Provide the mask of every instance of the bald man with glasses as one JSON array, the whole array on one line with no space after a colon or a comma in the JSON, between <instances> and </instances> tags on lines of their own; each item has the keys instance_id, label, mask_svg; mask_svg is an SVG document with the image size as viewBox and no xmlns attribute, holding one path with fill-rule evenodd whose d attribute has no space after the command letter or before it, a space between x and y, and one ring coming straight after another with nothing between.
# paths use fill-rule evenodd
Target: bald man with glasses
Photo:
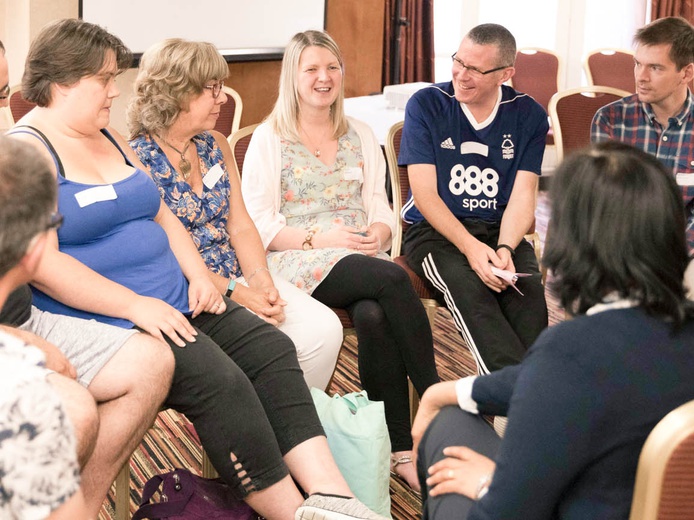
<instances>
[{"instance_id":1,"label":"bald man with glasses","mask_svg":"<svg viewBox=\"0 0 694 520\"><path fill-rule=\"evenodd\" d=\"M407 105L398 164L407 165L412 195L403 207L402 218L411 225L404 238L404 248L410 267L442 293L458 329L475 357L479 373L483 374L520 362L527 349L547 325L548 315L537 261L532 247L523 237L534 224L537 190L548 127L547 115L542 107L530 97L503 84L513 76L516 51L515 39L508 30L498 24L484 24L471 29L452 56L452 81L433 85L416 92ZM516 273L526 273L532 276L517 279L517 289L492 269L505 270L512 280Z\"/></svg>"}]
</instances>

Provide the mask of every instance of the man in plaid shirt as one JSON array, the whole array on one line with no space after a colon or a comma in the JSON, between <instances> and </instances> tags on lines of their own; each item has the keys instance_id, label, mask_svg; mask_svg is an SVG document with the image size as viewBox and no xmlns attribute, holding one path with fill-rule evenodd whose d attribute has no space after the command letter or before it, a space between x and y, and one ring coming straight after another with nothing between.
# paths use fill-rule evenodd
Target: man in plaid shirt
<instances>
[{"instance_id":1,"label":"man in plaid shirt","mask_svg":"<svg viewBox=\"0 0 694 520\"><path fill-rule=\"evenodd\" d=\"M655 21L639 29L635 36L635 67L636 93L601 108L595 115L592 123L591 138L593 142L616 140L627 143L651 153L671 169L681 187L688 212L687 235L690 257L694 256L694 96L687 87L694 78L694 27L683 18L667 17ZM694 291L694 261L688 271L688 286Z\"/></svg>"}]
</instances>

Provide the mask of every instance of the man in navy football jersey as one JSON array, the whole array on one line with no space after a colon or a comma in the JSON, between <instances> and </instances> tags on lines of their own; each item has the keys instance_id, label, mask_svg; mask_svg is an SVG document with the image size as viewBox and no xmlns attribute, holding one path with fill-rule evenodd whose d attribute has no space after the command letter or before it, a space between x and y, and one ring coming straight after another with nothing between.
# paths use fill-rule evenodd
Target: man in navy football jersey
<instances>
[{"instance_id":1,"label":"man in navy football jersey","mask_svg":"<svg viewBox=\"0 0 694 520\"><path fill-rule=\"evenodd\" d=\"M516 51L515 39L507 29L497 24L483 24L474 28L466 35L453 57L453 81L421 89L408 102L398 163L407 165L412 194L402 210L402 218L411 225L404 238L404 249L413 270L430 281L442 293L458 327L476 359L480 373L486 373L520 361L529 346L547 325L547 310L537 262L532 247L523 237L534 225L537 189L548 126L547 115L541 106L530 97L502 84L513 76ZM519 279L516 284L522 295L506 281L492 272L492 267L515 273L529 273L534 276Z\"/></svg>"}]
</instances>

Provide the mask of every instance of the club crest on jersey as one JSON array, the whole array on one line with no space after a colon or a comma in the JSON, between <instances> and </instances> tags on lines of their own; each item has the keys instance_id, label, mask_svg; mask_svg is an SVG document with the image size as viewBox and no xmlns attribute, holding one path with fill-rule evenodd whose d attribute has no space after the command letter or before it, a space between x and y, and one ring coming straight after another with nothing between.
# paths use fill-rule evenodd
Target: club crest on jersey
<instances>
[{"instance_id":1,"label":"club crest on jersey","mask_svg":"<svg viewBox=\"0 0 694 520\"><path fill-rule=\"evenodd\" d=\"M514 143L511 140L511 134L503 134L504 139L501 144L502 158L506 160L513 160L514 157L515 147Z\"/></svg>"}]
</instances>

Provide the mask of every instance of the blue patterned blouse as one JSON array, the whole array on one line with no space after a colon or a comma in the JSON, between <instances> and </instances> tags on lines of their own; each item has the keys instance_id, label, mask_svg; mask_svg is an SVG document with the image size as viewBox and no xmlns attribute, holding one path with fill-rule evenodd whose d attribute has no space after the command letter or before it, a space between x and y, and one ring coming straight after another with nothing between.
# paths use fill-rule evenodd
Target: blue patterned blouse
<instances>
[{"instance_id":1,"label":"blue patterned blouse","mask_svg":"<svg viewBox=\"0 0 694 520\"><path fill-rule=\"evenodd\" d=\"M212 135L208 132L204 132L192 138L196 147L201 173L204 181L202 196L198 196L193 190L191 186L173 166L151 135L143 133L130 141L130 145L149 172L158 187L161 197L190 233L208 268L219 275L236 278L242 275L240 267L235 251L231 245L227 227L229 211L230 181L222 151ZM216 168L221 168L222 173L216 182L212 183ZM211 173L205 182L207 172Z\"/></svg>"}]
</instances>

